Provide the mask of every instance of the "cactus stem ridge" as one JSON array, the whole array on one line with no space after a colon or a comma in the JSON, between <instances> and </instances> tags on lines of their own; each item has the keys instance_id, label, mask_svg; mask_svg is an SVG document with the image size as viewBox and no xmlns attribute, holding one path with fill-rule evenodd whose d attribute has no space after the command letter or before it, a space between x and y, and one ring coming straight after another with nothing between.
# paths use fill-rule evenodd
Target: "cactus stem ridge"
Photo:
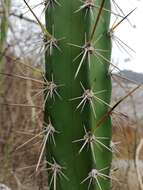
<instances>
[{"instance_id":1,"label":"cactus stem ridge","mask_svg":"<svg viewBox=\"0 0 143 190\"><path fill-rule=\"evenodd\" d=\"M102 190L102 188L99 182L99 179L97 178L108 179L113 179L111 177L107 175L102 173L102 171L104 171L110 168L108 167L106 167L99 170L95 169L93 169L91 170L88 175L81 183L82 184L88 180L89 180L88 190L90 189L91 185L93 182L97 183L98 186L100 190Z\"/></svg>"},{"instance_id":2,"label":"cactus stem ridge","mask_svg":"<svg viewBox=\"0 0 143 190\"><path fill-rule=\"evenodd\" d=\"M93 92L93 90L91 89L85 89L85 88L82 83L80 83L83 90L84 91L82 95L81 96L70 99L71 101L75 100L82 99L78 105L77 104L76 110L80 108L82 105L81 111L82 113L87 102L89 102L92 109L93 113L96 119L96 114L94 106L94 103L92 102L96 101L100 103L102 103L110 107L111 107L110 105L101 99L96 96L96 95L106 92L106 90L96 91L98 92Z\"/></svg>"},{"instance_id":3,"label":"cactus stem ridge","mask_svg":"<svg viewBox=\"0 0 143 190\"><path fill-rule=\"evenodd\" d=\"M53 159L53 163L51 163L47 161L47 162L50 167L49 166L47 170L51 173L52 173L52 176L49 184L49 188L50 190L53 183L53 189L56 190L57 186L57 179L58 177L62 177L66 180L69 181L69 178L64 174L62 170L65 169L66 169L66 168L59 165L55 160L56 159Z\"/></svg>"},{"instance_id":4,"label":"cactus stem ridge","mask_svg":"<svg viewBox=\"0 0 143 190\"><path fill-rule=\"evenodd\" d=\"M99 11L95 22L91 35L90 40L91 42L93 38L96 31L97 26L101 16L103 8L104 8L105 0L102 0L101 5L99 9Z\"/></svg>"},{"instance_id":5,"label":"cactus stem ridge","mask_svg":"<svg viewBox=\"0 0 143 190\"><path fill-rule=\"evenodd\" d=\"M105 148L111 152L112 152L112 149L106 146L105 144L100 141L101 140L108 140L108 138L106 137L96 137L91 131L87 131L85 127L84 128L85 133L83 138L76 140L73 141L73 143L84 142L82 146L79 151L79 155L87 145L90 145L91 149L95 143L98 147L99 149L101 146Z\"/></svg>"}]
</instances>

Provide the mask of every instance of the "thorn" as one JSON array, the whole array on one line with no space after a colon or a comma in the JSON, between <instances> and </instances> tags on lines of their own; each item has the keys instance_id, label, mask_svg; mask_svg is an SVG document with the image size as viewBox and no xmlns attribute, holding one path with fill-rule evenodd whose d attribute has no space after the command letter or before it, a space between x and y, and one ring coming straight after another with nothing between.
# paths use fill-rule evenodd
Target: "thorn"
<instances>
[{"instance_id":1,"label":"thorn","mask_svg":"<svg viewBox=\"0 0 143 190\"><path fill-rule=\"evenodd\" d=\"M21 145L16 148L16 150L18 150L25 146L26 145L30 143L34 140L39 137L46 132L44 129L43 131L39 133L33 137L29 139L29 140L25 142Z\"/></svg>"},{"instance_id":2,"label":"thorn","mask_svg":"<svg viewBox=\"0 0 143 190\"><path fill-rule=\"evenodd\" d=\"M50 173L52 173L51 179L49 185L49 189L51 189L51 188L54 190L58 189L57 188L57 183L58 177L62 177L68 181L69 181L68 177L64 174L62 170L65 169L65 168L61 166L57 163L56 162L53 158L53 163L47 162L50 167L46 170L50 171ZM52 186L53 183L53 188L51 186Z\"/></svg>"},{"instance_id":3,"label":"thorn","mask_svg":"<svg viewBox=\"0 0 143 190\"><path fill-rule=\"evenodd\" d=\"M83 142L83 144L80 149L79 151L79 155L87 145L91 145L90 146L92 149L93 145L95 145L106 148L108 150L111 152L113 151L103 143L99 140L108 140L108 138L106 137L96 137L91 131L87 131L85 127L84 128L85 134L83 138L76 140L73 141L73 143Z\"/></svg>"},{"instance_id":4,"label":"thorn","mask_svg":"<svg viewBox=\"0 0 143 190\"><path fill-rule=\"evenodd\" d=\"M99 169L101 170L93 169L91 170L88 175L81 183L82 184L86 182L88 180L89 180L88 189L89 190L91 186L91 185L93 182L97 183L98 186L100 190L102 190L101 184L99 182L99 178L106 179L111 179L111 177L107 175L102 173L102 171L109 169L109 167L105 167L107 168Z\"/></svg>"},{"instance_id":5,"label":"thorn","mask_svg":"<svg viewBox=\"0 0 143 190\"><path fill-rule=\"evenodd\" d=\"M45 134L46 132L44 139L43 140L41 152L40 154L36 168L36 172L37 172L41 162L44 151L48 140L52 139L54 145L56 146L55 139L54 137L55 133L59 133L60 132L56 131L51 122L51 120L49 117L49 124L46 124L45 122Z\"/></svg>"},{"instance_id":6,"label":"thorn","mask_svg":"<svg viewBox=\"0 0 143 190\"><path fill-rule=\"evenodd\" d=\"M74 58L73 62L75 62L80 56L81 58L81 60L76 71L74 78L76 79L85 60L87 59L89 67L89 69L91 64L90 59L91 55L95 56L95 57L99 62L99 63L103 64L104 62L108 63L108 64L113 66L120 71L120 69L112 63L112 62L102 55L103 52L108 52L108 50L106 50L98 49L94 47L97 42L102 38L102 35L100 35L94 43L91 43L86 40L86 35L85 38L85 44L82 46L81 46L74 44L70 44L72 43L68 44L74 47L82 49L81 50L81 52Z\"/></svg>"},{"instance_id":7,"label":"thorn","mask_svg":"<svg viewBox=\"0 0 143 190\"><path fill-rule=\"evenodd\" d=\"M83 0L83 5L80 6L79 9L76 10L75 13L79 12L83 10L85 11L85 16L89 13L91 13L92 18L93 16L93 9L95 8L95 4L93 0L85 0L84 2Z\"/></svg>"},{"instance_id":8,"label":"thorn","mask_svg":"<svg viewBox=\"0 0 143 190\"><path fill-rule=\"evenodd\" d=\"M49 37L45 32L42 36L42 40L43 46L42 44L41 51L43 48L43 53L45 54L48 50L49 55L51 56L53 53L54 48L60 51L61 53L62 51L58 45L59 41L63 40L64 39L66 38L64 37L57 39L55 38L54 27L53 25L52 30L52 35Z\"/></svg>"},{"instance_id":9,"label":"thorn","mask_svg":"<svg viewBox=\"0 0 143 190\"><path fill-rule=\"evenodd\" d=\"M44 7L44 11L46 11L50 8L52 7L54 10L55 6L56 5L61 6L61 4L56 0L44 0L43 5L44 3L45 9Z\"/></svg>"},{"instance_id":10,"label":"thorn","mask_svg":"<svg viewBox=\"0 0 143 190\"><path fill-rule=\"evenodd\" d=\"M94 0L86 0L81 2L84 3L79 7L80 8L76 10L75 13L79 12L83 10L85 11L85 17L89 11L90 15L91 13L92 19L94 16L93 9L98 8L96 9L100 9L100 6L95 5ZM116 16L123 18L123 16L121 16L121 15L114 12L105 8L103 8L103 11L108 12Z\"/></svg>"},{"instance_id":11,"label":"thorn","mask_svg":"<svg viewBox=\"0 0 143 190\"><path fill-rule=\"evenodd\" d=\"M110 35L110 36L112 40L121 52L122 52L122 50L130 56L128 57L132 57L132 56L128 50L129 50L134 53L135 53L134 49L133 49L118 37L114 34L114 30L113 32L111 28L108 34Z\"/></svg>"},{"instance_id":12,"label":"thorn","mask_svg":"<svg viewBox=\"0 0 143 190\"><path fill-rule=\"evenodd\" d=\"M44 50L44 53L48 51L50 56L53 54L53 49L55 48L61 52L62 52L59 46L58 47L58 42L66 38L63 38L65 37L57 39L53 36L55 35L54 32L54 28L53 26L52 35L50 37L45 33L43 33L42 40L43 40L43 44L41 48L42 49Z\"/></svg>"},{"instance_id":13,"label":"thorn","mask_svg":"<svg viewBox=\"0 0 143 190\"><path fill-rule=\"evenodd\" d=\"M100 121L97 122L95 129L94 130L95 133L95 131L99 126L100 128L100 126L112 113L116 107L120 104L127 98L139 89L142 85L143 84L140 84L138 85L134 88L128 93L126 95L119 99L120 100L116 102L108 112L104 114L102 118L98 120Z\"/></svg>"},{"instance_id":14,"label":"thorn","mask_svg":"<svg viewBox=\"0 0 143 190\"><path fill-rule=\"evenodd\" d=\"M94 36L97 26L101 16L103 8L104 8L105 0L102 0L100 8L96 19L92 33L90 38L90 42L91 42Z\"/></svg>"},{"instance_id":15,"label":"thorn","mask_svg":"<svg viewBox=\"0 0 143 190\"><path fill-rule=\"evenodd\" d=\"M79 74L79 72L83 64L87 57L88 59L88 63L90 68L90 59L89 59L92 54L93 54L95 49L94 48L92 45L93 44L91 44L87 42L86 41L85 45L84 45L81 47L82 51L81 52L76 58L75 60L74 58L74 61L80 56L82 55L82 57L78 67L74 78L76 79L78 74Z\"/></svg>"},{"instance_id":16,"label":"thorn","mask_svg":"<svg viewBox=\"0 0 143 190\"><path fill-rule=\"evenodd\" d=\"M76 100L81 99L80 103L77 105L76 109L79 109L82 105L81 112L83 111L86 104L87 103L89 103L92 109L93 113L96 119L96 114L95 110L94 101L104 104L110 107L111 107L110 105L103 100L97 97L96 95L106 92L106 90L103 90L95 92L91 89L85 89L85 88L81 82L81 86L84 92L83 93L81 96L70 99L72 102L72 100Z\"/></svg>"},{"instance_id":17,"label":"thorn","mask_svg":"<svg viewBox=\"0 0 143 190\"><path fill-rule=\"evenodd\" d=\"M119 14L124 15L120 17L124 18L126 16L124 12L120 7L115 0L112 0L112 3L115 9ZM134 25L132 25L132 24L128 18L127 19L127 20L132 27L134 27ZM117 14L116 16L118 16Z\"/></svg>"},{"instance_id":18,"label":"thorn","mask_svg":"<svg viewBox=\"0 0 143 190\"><path fill-rule=\"evenodd\" d=\"M19 107L23 108L21 107L26 108L32 108L41 109L42 111L42 107L38 106L33 106L35 105L31 106L33 105L23 104L16 104L12 103L14 104L6 103L1 103L0 101L0 105L10 106L15 107Z\"/></svg>"},{"instance_id":19,"label":"thorn","mask_svg":"<svg viewBox=\"0 0 143 190\"><path fill-rule=\"evenodd\" d=\"M39 25L43 33L47 34L47 35L50 39L51 35L45 27L40 21L32 9L29 5L26 0L23 0L30 11L35 18Z\"/></svg>"},{"instance_id":20,"label":"thorn","mask_svg":"<svg viewBox=\"0 0 143 190\"><path fill-rule=\"evenodd\" d=\"M43 91L47 91L47 94L45 95L44 104L43 102L44 108L48 98L50 97L50 98L55 100L55 95L59 97L59 99L63 100L62 99L62 98L58 92L58 88L63 86L65 85L57 85L54 81L53 76L52 74L52 79L53 80L49 81L44 77L46 84L45 90Z\"/></svg>"},{"instance_id":21,"label":"thorn","mask_svg":"<svg viewBox=\"0 0 143 190\"><path fill-rule=\"evenodd\" d=\"M44 82L40 80L33 78L31 78L27 76L23 76L15 74L7 73L0 72L0 75L4 75L8 77L19 78L25 80L30 80L30 81L38 83L42 85L43 83L44 85Z\"/></svg>"},{"instance_id":22,"label":"thorn","mask_svg":"<svg viewBox=\"0 0 143 190\"><path fill-rule=\"evenodd\" d=\"M109 32L109 33L113 33L118 26L126 19L137 9L135 8L131 11L119 21L116 25L112 26Z\"/></svg>"}]
</instances>

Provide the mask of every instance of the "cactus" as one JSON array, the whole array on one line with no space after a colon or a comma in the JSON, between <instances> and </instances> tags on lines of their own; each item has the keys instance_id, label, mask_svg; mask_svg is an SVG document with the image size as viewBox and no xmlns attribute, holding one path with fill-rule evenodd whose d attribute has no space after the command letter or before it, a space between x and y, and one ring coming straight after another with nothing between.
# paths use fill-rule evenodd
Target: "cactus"
<instances>
[{"instance_id":1,"label":"cactus","mask_svg":"<svg viewBox=\"0 0 143 190\"><path fill-rule=\"evenodd\" d=\"M7 36L8 26L8 18L9 12L11 1L9 0L1 0L2 14L0 24L0 70L3 69L3 53L5 49L5 45Z\"/></svg>"},{"instance_id":2,"label":"cactus","mask_svg":"<svg viewBox=\"0 0 143 190\"><path fill-rule=\"evenodd\" d=\"M103 190L107 190L111 189L110 167L112 158L112 152L110 147L111 133L111 120L109 115L97 128L96 126L99 121L108 111L111 94L111 80L109 70L111 51L111 44L110 35L108 35L110 18L110 0L87 0L83 1L73 0L49 0L44 2L46 9L45 17L47 30L52 35L44 34L44 40L46 52L45 59L45 80L47 84L45 94L44 113L44 117L46 132L45 136L47 144L46 149L47 166L49 173L49 185L51 189L58 190L85 190L90 189Z\"/></svg>"},{"instance_id":3,"label":"cactus","mask_svg":"<svg viewBox=\"0 0 143 190\"><path fill-rule=\"evenodd\" d=\"M44 150L46 154L46 165L48 173L48 179L49 185L48 189L55 190L87 190L85 189L107 190L111 189L111 170L112 152L114 152L114 145L111 141L112 135L112 124L110 115L117 106L141 86L140 84L111 107L110 105L112 88L111 79L111 75L109 71L109 66L112 65L111 60L111 37L113 38L114 29L134 11L132 11L119 22L109 29L110 18L111 14L111 2L108 0L87 0L80 1L74 0L45 0L40 4L44 5L46 27L40 22L36 15L25 0L23 0L35 18L42 31L43 37L43 45L41 51L44 46L45 60L45 72L43 76L45 82L31 78L12 75L16 77L39 82L40 84L44 84L44 88L39 93L44 92L44 101L43 105L44 113L44 130L21 145L15 150L17 150L29 143L38 137L45 133L38 162L36 168L36 172L40 166ZM10 74L4 74L8 76L13 76Z\"/></svg>"}]
</instances>

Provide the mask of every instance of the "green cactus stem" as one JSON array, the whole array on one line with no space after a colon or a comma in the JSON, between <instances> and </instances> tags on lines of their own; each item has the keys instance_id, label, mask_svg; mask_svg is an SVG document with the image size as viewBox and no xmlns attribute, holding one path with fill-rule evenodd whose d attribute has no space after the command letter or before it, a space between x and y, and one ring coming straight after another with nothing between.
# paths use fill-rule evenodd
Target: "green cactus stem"
<instances>
[{"instance_id":1,"label":"green cactus stem","mask_svg":"<svg viewBox=\"0 0 143 190\"><path fill-rule=\"evenodd\" d=\"M111 120L110 116L105 120L96 128L98 121L107 113L110 106L111 90L111 80L109 72L109 68L111 55L111 44L110 35L108 34L110 18L110 9L110 0L87 0L83 1L73 0L50 0L45 1L46 11L45 17L47 30L53 35L44 39L45 47L47 51L45 57L45 76L47 83L47 91L45 92L44 115L45 127L47 128L45 136L47 137L46 153L47 165L49 173L49 185L51 190L85 190L89 189L104 190L111 190L110 170L112 157L112 151L110 147L110 143L112 134L111 125Z\"/></svg>"},{"instance_id":2,"label":"green cactus stem","mask_svg":"<svg viewBox=\"0 0 143 190\"><path fill-rule=\"evenodd\" d=\"M1 5L2 9L0 22L0 70L3 69L4 64L3 61L4 63L4 58L3 54L6 46L6 42L8 29L9 16L9 12L11 3L11 0L1 0Z\"/></svg>"}]
</instances>

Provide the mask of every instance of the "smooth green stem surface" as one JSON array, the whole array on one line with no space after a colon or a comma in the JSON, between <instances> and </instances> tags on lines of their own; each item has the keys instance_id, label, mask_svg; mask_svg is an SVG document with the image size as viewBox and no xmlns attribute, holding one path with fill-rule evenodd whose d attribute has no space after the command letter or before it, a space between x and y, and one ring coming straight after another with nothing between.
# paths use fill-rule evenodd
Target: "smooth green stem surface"
<instances>
[{"instance_id":1,"label":"smooth green stem surface","mask_svg":"<svg viewBox=\"0 0 143 190\"><path fill-rule=\"evenodd\" d=\"M92 13L85 10L77 11L83 4L81 1L75 0L60 0L59 2L61 6L55 4L54 8L50 7L47 9L45 18L47 27L57 40L60 39L57 43L61 51L54 47L51 55L47 49L45 61L46 78L49 82L53 80L55 84L59 85L57 91L61 97L60 99L56 94L54 98L48 97L45 105L44 114L44 120L48 125L50 119L53 126L59 132L54 135L56 145L54 145L53 141L47 141L46 154L47 161L51 163L55 160L60 166L65 167L62 171L68 178L67 180L61 175L56 178L56 183L54 186L54 180L49 164L49 184L51 181L51 189L56 190L87 190L90 180L90 178L82 184L82 182L94 168L98 170L109 167L101 172L109 176L112 154L112 152L97 143L87 143L79 154L79 151L85 142L85 129L97 137L105 137L106 139L99 140L106 145L110 149L111 131L111 119L109 118L101 124L99 128L95 130L96 124L108 110L111 96L111 81L109 71L109 65L111 53L111 42L108 33L110 18L110 13L107 11L102 11L99 21L91 42L90 42L94 47L94 52L89 53L89 58L86 53L86 56L76 77L75 76L78 67L84 54L85 40L87 43L90 39L99 10L99 8L93 8ZM77 110L77 107L83 99L84 88L92 90L95 93L103 90L103 92L96 95L99 99L92 99L93 107L88 100L81 112L83 103ZM90 189L103 190L110 190L111 186L109 178L105 178L98 177L100 187L93 178ZM105 0L104 8L111 10L110 9L110 0ZM101 6L101 0L97 0L96 5ZM82 139L83 141L75 143L74 140ZM83 52L74 62L73 60L83 51ZM72 100L78 97L81 99ZM45 93L45 99L48 92ZM77 45L81 47L74 47ZM96 114L95 118L94 110ZM104 105L103 101L106 102Z\"/></svg>"}]
</instances>

